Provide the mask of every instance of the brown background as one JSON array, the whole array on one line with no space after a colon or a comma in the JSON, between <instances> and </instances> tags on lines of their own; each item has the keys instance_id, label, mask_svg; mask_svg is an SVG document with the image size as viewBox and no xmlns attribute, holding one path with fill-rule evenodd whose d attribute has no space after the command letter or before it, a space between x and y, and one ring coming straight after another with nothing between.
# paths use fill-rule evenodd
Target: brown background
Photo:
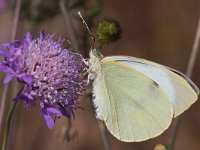
<instances>
[{"instance_id":1,"label":"brown background","mask_svg":"<svg viewBox=\"0 0 200 150\"><path fill-rule=\"evenodd\" d=\"M136 0L109 0L104 1L101 18L112 18L118 20L123 30L121 39L113 44L103 47L102 52L105 56L110 55L117 55L121 54L144 58L172 67L183 72L185 72L195 36L198 20L200 13L200 0L153 0L155 1L143 0L138 1ZM85 110L76 110L76 118L72 122L73 127L70 132L79 134L74 139L69 142L63 137L65 137L64 130L67 125L67 119L63 117L57 121L54 129L52 130L47 129L44 121L40 116L38 108L26 109L21 104L15 116L14 127L15 127L12 131L12 150L92 150L103 150L103 145L95 118L91 108L91 99L83 98L81 102ZM182 120L180 130L177 139L176 150L200 150L200 102L198 101L188 110L181 116ZM136 143L122 143L117 140L108 133L109 142L112 150L147 150L153 149L154 145L158 143L167 144L171 129L171 128L158 137L144 142ZM61 15L57 15L57 16L37 26L38 32L43 26L47 32L56 32L66 37L67 37L67 33L63 19ZM10 32L10 28L12 20L12 13L8 10L0 14L0 43L8 42ZM200 56L199 52L192 78L195 83L200 87L200 69ZM17 37L22 38L27 31L22 22L20 22Z\"/></svg>"}]
</instances>

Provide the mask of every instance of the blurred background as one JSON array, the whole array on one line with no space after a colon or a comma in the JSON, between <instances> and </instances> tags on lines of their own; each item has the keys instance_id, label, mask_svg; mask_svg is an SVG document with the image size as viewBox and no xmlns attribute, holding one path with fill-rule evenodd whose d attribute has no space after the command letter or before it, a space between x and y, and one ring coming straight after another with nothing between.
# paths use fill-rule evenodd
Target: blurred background
<instances>
[{"instance_id":1,"label":"blurred background","mask_svg":"<svg viewBox=\"0 0 200 150\"><path fill-rule=\"evenodd\" d=\"M20 10L16 35L14 39L23 39L27 31L36 36L42 28L47 33L55 33L60 36L69 40L71 44L66 43L66 47L77 50L87 59L89 48L92 42L85 27L77 13L80 10L89 27L97 38L96 47L100 47L104 56L113 55L126 55L148 59L173 68L185 73L196 34L200 12L200 0L156 0L152 1L146 0L123 0L107 0L102 1L98 0L38 0L22 0L20 6ZM12 121L11 137L9 140L9 149L14 150L103 150L104 148L99 129L93 110L90 95L85 95L81 100L81 106L85 109L77 109L75 112L75 119L69 120L63 117L57 121L54 129L50 131L47 127L39 112L39 107L27 109L21 103L18 107ZM181 115L181 122L174 150L200 150L200 103L198 100L191 108ZM0 0L0 44L10 42L13 29L13 22L15 18L15 11L20 0ZM162 144L167 145L172 131L171 127L159 137L144 142L134 143L124 143L119 141L107 132L109 144L111 150L152 150L156 144ZM103 20L110 21L116 25L116 34L114 39L106 42L97 37L100 31L98 29ZM200 87L200 53L198 53L197 59L194 68L192 79L197 86ZM7 114L11 99L17 93L12 82L7 97L4 118ZM3 91L4 86L2 82L4 74L0 72L0 91ZM0 140L2 141L3 132L0 132ZM5 118L4 123L3 127L5 127ZM1 97L3 92L0 92Z\"/></svg>"}]
</instances>

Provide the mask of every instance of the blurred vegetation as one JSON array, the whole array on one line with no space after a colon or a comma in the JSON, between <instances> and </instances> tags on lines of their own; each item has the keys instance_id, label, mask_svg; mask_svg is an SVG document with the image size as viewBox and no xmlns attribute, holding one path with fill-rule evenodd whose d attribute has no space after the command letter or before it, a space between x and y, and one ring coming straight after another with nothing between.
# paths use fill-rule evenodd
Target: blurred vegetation
<instances>
[{"instance_id":1,"label":"blurred vegetation","mask_svg":"<svg viewBox=\"0 0 200 150\"><path fill-rule=\"evenodd\" d=\"M84 1L80 0L66 0L65 2L65 6L68 12L72 12L80 10L83 12L83 16L87 24L90 29L96 29L97 27L97 33L93 34L96 35L101 47L105 44L109 44L115 41L120 38L121 30L119 24L116 20L112 19L108 20L109 19L104 19L100 21L99 22L98 18L101 14L101 10L103 2L103 0L96 0L92 1L88 0ZM47 0L49 1L43 0L34 0L26 1L28 0L23 0L21 11L21 20L25 20L29 23L31 27L29 28L32 28L36 25L55 16L60 14L61 12L59 8L59 5L57 0ZM81 24L83 29L81 34L75 33L75 35L78 42L79 40L79 45L80 49L83 49L85 58L86 57L88 57L88 51L90 47L90 35L89 37L88 32L83 26L83 24ZM75 16L74 14L75 19L77 19L80 21L79 15Z\"/></svg>"},{"instance_id":2,"label":"blurred vegetation","mask_svg":"<svg viewBox=\"0 0 200 150\"><path fill-rule=\"evenodd\" d=\"M21 11L21 19L25 19L29 21L32 21L33 19L37 22L35 23L39 23L46 20L47 19L49 19L60 13L59 7L58 5L58 1L52 0L47 0L49 1L43 0L23 0ZM35 10L36 9L38 10Z\"/></svg>"},{"instance_id":3,"label":"blurred vegetation","mask_svg":"<svg viewBox=\"0 0 200 150\"><path fill-rule=\"evenodd\" d=\"M109 44L113 42L114 42L120 38L121 34L121 29L117 21L111 20L105 19L107 20L100 21L97 26L97 33L96 33L101 46L100 47L105 44Z\"/></svg>"}]
</instances>

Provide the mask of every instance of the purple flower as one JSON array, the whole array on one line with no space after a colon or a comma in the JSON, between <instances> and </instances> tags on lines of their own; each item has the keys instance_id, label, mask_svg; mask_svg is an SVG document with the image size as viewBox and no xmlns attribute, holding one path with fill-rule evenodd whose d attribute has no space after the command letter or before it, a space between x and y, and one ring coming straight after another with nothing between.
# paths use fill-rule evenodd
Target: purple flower
<instances>
[{"instance_id":1,"label":"purple flower","mask_svg":"<svg viewBox=\"0 0 200 150\"><path fill-rule=\"evenodd\" d=\"M0 0L0 11L4 9L6 6L5 0Z\"/></svg>"},{"instance_id":2,"label":"purple flower","mask_svg":"<svg viewBox=\"0 0 200 150\"><path fill-rule=\"evenodd\" d=\"M15 101L23 101L26 107L29 105L34 106L35 102L39 102L41 110L41 114L44 118L49 128L53 128L55 119L59 118L63 115L70 118L73 114L73 110L79 107L79 101L78 97L85 88L87 82L83 79L82 72L86 67L84 60L79 54L70 51L62 47L64 40L60 39L58 41L54 41L52 38L53 35L44 36L44 32L42 30L39 37L32 39L31 34L27 32L25 39L22 41L15 41L11 43L1 45L4 49L0 50L0 55L4 57L4 61L0 63L0 70L1 70L8 74L4 80L5 84L12 80L15 76L19 82L23 82L25 85L21 94L14 98Z\"/></svg>"}]
</instances>

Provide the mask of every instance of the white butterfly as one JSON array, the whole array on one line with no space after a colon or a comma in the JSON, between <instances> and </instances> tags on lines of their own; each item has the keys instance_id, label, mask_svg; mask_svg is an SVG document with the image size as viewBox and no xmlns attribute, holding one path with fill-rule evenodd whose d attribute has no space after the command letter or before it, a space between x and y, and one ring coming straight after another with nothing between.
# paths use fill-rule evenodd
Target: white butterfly
<instances>
[{"instance_id":1,"label":"white butterfly","mask_svg":"<svg viewBox=\"0 0 200 150\"><path fill-rule=\"evenodd\" d=\"M89 79L93 80L93 102L96 108L96 117L104 122L111 134L121 141L130 142L141 141L158 136L168 128L173 118L179 115L191 106L198 98L199 90L195 84L185 75L173 69L147 60L128 56L112 56L103 58L101 54L96 49L92 49L90 53L90 58L88 61L89 67Z\"/></svg>"}]
</instances>

